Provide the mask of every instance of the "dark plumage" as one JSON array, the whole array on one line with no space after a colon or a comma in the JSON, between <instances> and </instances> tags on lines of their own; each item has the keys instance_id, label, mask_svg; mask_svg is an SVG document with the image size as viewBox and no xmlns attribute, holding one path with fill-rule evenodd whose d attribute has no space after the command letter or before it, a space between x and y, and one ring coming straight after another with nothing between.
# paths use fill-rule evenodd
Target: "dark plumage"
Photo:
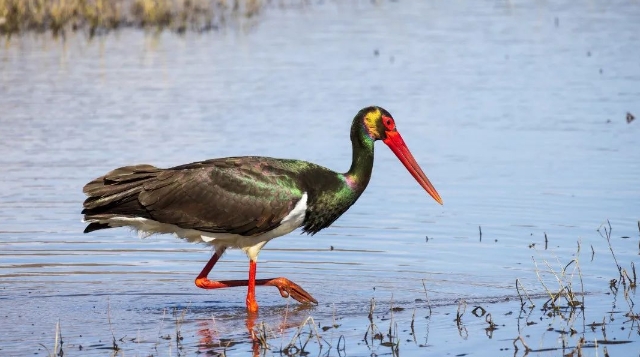
<instances>
[{"instance_id":1,"label":"dark plumage","mask_svg":"<svg viewBox=\"0 0 640 357\"><path fill-rule=\"evenodd\" d=\"M273 230L293 208L304 192L308 193L308 206L315 208L308 211L303 222L303 232L313 234L328 226L353 204L361 192L334 197L324 196L322 188L335 192L344 187L344 181L336 173L318 165L302 161L257 157L234 157L201 161L162 170L150 165L138 165L119 168L88 183L83 190L88 196L84 203L83 212L85 221L103 221L115 217L139 217L175 225L184 229L193 229L205 232L238 234L244 236L254 236ZM111 228L108 224L93 222L86 227L85 233L101 229ZM342 204L331 209L340 200Z\"/></svg>"}]
</instances>

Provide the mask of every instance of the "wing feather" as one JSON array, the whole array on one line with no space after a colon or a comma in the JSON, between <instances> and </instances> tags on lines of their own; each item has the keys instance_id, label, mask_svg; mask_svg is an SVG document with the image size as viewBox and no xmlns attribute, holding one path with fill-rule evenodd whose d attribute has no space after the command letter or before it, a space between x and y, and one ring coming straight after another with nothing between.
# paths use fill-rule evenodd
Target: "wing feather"
<instances>
[{"instance_id":1,"label":"wing feather","mask_svg":"<svg viewBox=\"0 0 640 357\"><path fill-rule=\"evenodd\" d=\"M88 183L83 190L89 197L85 200L83 213L87 221L120 216L147 218L185 228L215 233L231 233L248 236L261 234L277 227L303 195L297 175L304 162L260 157L238 157L203 161L166 169L160 169L150 165L129 166L116 169ZM106 228L97 226L92 229Z\"/></svg>"},{"instance_id":2,"label":"wing feather","mask_svg":"<svg viewBox=\"0 0 640 357\"><path fill-rule=\"evenodd\" d=\"M174 224L184 228L190 228L210 232L231 233L250 236L260 234L275 228L295 205L303 194L293 186L293 181L283 178L288 176L268 175L269 167L275 162L262 166L257 163L240 162L242 164L212 161L204 167L186 168L165 171L155 179L144 184L144 188L137 199L146 208L153 219L161 222ZM258 172L259 169L268 173Z\"/></svg>"}]
</instances>

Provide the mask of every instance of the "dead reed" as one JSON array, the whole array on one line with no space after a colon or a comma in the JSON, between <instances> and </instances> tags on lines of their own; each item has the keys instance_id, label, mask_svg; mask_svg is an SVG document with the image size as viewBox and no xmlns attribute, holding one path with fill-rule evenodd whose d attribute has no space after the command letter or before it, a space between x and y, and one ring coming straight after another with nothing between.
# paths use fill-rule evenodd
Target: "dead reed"
<instances>
[{"instance_id":1,"label":"dead reed","mask_svg":"<svg viewBox=\"0 0 640 357\"><path fill-rule=\"evenodd\" d=\"M9 35L27 32L50 32L55 36L63 36L70 31L85 31L91 36L108 32L122 27L149 29L159 31L166 29L181 33L190 30L200 32L215 29L225 22L228 17L251 17L259 13L266 4L260 0L0 0L0 34Z\"/></svg>"},{"instance_id":2,"label":"dead reed","mask_svg":"<svg viewBox=\"0 0 640 357\"><path fill-rule=\"evenodd\" d=\"M47 357L51 357L62 356L64 355L63 347L64 341L63 343L61 332L60 321L58 320L56 324L55 337L53 351L52 353L48 348L48 347L41 343L39 345L43 347L47 352Z\"/></svg>"},{"instance_id":3,"label":"dead reed","mask_svg":"<svg viewBox=\"0 0 640 357\"><path fill-rule=\"evenodd\" d=\"M563 347L550 347L538 349L532 349L526 343L520 324L520 317L518 321L518 336L513 341L514 348L517 354L520 344L524 349L524 357L530 353L562 350L562 356L582 356L584 348L593 348L597 350L599 345L622 344L630 343L632 340L622 340L608 337L606 327L615 320L612 316L608 321L604 316L601 322L587 323L585 313L585 299L586 295L580 261L581 242L577 241L577 250L573 259L566 264L562 264L556 257L556 263L561 269L555 268L547 260L543 260L545 268L540 269L537 260L533 258L535 273L548 298L541 308L542 313L553 321L562 321L564 325L557 330ZM610 311L617 311L616 298L621 291L630 311L621 314L629 319L623 323L630 323L631 330L640 333L640 314L634 312L635 303L632 299L637 285L637 280L634 263L630 262L630 270L626 269L619 263L611 243L612 228L608 220L596 229L607 242L617 270L618 276L609 281L609 285L613 298L613 305ZM516 280L516 290L519 297L521 306L520 315L524 320L527 326L537 324L537 321L529 320L535 306L527 291L520 280ZM601 331L602 337L589 338L585 335L587 331L595 332L598 327ZM596 251L591 244L591 261ZM582 321L582 326L577 326L580 317ZM609 356L605 346L603 350L604 354ZM557 287L552 283L547 280L555 280ZM550 326L549 331L557 331Z\"/></svg>"},{"instance_id":4,"label":"dead reed","mask_svg":"<svg viewBox=\"0 0 640 357\"><path fill-rule=\"evenodd\" d=\"M634 263L631 261L631 275L619 264L611 244L611 236L612 228L608 219L607 222L602 224L597 230L600 235L605 238L607 242L619 274L619 279L612 279L610 282L610 287L617 289L620 283L626 288L627 286L633 290L637 285L637 277ZM639 222L639 231L640 229L640 220Z\"/></svg>"}]
</instances>

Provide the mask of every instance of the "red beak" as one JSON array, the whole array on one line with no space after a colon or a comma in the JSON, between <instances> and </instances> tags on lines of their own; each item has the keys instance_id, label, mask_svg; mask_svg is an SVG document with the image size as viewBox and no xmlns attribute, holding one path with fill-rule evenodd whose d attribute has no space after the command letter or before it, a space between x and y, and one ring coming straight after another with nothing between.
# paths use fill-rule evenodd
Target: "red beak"
<instances>
[{"instance_id":1,"label":"red beak","mask_svg":"<svg viewBox=\"0 0 640 357\"><path fill-rule=\"evenodd\" d=\"M387 138L383 142L388 146L417 181L436 201L442 205L443 201L438 193L420 167L404 142L400 134L396 131L386 131Z\"/></svg>"}]
</instances>

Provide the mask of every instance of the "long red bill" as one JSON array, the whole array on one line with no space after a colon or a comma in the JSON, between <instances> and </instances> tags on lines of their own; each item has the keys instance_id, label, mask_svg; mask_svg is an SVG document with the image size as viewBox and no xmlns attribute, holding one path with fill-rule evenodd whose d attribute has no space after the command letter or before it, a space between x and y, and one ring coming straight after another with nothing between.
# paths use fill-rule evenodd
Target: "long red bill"
<instances>
[{"instance_id":1,"label":"long red bill","mask_svg":"<svg viewBox=\"0 0 640 357\"><path fill-rule=\"evenodd\" d=\"M420 167L404 142L400 134L396 131L386 131L387 138L382 141L388 146L417 181L436 201L442 205L443 201L438 193Z\"/></svg>"}]
</instances>

